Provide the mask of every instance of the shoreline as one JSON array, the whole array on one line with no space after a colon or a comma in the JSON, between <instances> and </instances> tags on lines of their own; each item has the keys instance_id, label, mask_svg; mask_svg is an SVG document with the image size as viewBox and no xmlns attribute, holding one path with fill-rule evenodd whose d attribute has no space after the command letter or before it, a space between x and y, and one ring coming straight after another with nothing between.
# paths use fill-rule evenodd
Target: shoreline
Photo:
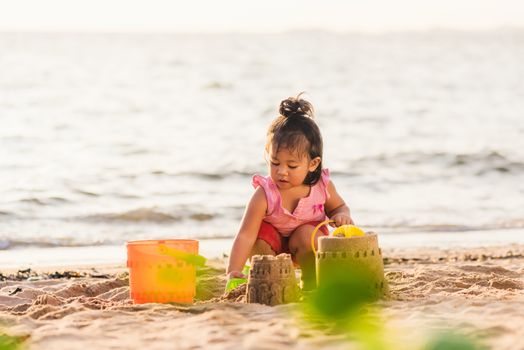
<instances>
[{"instance_id":1,"label":"shoreline","mask_svg":"<svg viewBox=\"0 0 524 350\"><path fill-rule=\"evenodd\" d=\"M129 289L125 265L86 265L77 268L77 272L87 274L94 270L108 274L106 278L83 277L29 280L5 280L0 283L0 331L32 349L64 348L83 349L88 346L124 349L134 347L165 348L202 348L225 349L238 347L249 349L262 348L339 349L355 346L356 338L346 334L305 324L301 317L302 303L295 303L273 307L235 302L222 296L225 280L224 274L225 262L224 258L209 260L208 266L197 275L197 295L193 304L148 304L134 305L129 298ZM373 317L380 322L380 335L386 341L396 345L388 349L422 349L429 341L443 332L455 334L460 339L496 349L513 349L524 347L524 269L524 243L476 248L383 248L385 275L390 291L386 297L375 304ZM50 267L40 267L40 273L56 271Z\"/></svg>"},{"instance_id":2,"label":"shoreline","mask_svg":"<svg viewBox=\"0 0 524 350\"><path fill-rule=\"evenodd\" d=\"M125 243L121 245L107 245L91 246L69 247L35 247L19 248L1 251L0 258L0 269L6 268L10 269L23 268L37 268L59 266L65 267L70 266L108 265L126 265L127 257L127 251ZM207 258L212 259L222 257L223 253L228 253L233 239L207 239L205 240L199 240L199 253Z\"/></svg>"},{"instance_id":3,"label":"shoreline","mask_svg":"<svg viewBox=\"0 0 524 350\"><path fill-rule=\"evenodd\" d=\"M39 268L49 266L75 266L107 264L120 265L125 265L127 260L127 252L125 244L117 245L80 246L72 247L29 247L0 250L0 269L8 269ZM385 249L429 249L479 248L485 246L501 246L513 244L524 244L524 229L508 229L504 230L454 232L434 232L430 233L424 232L395 233L379 234L379 245ZM199 253L209 259L220 258L228 254L234 238L221 238L219 239L199 239Z\"/></svg>"}]
</instances>

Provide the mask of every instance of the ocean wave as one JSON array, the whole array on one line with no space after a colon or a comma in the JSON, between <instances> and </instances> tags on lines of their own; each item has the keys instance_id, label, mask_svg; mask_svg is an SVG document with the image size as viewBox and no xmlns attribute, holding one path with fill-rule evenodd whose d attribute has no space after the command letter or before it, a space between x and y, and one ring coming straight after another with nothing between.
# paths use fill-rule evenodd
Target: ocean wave
<instances>
[{"instance_id":1,"label":"ocean wave","mask_svg":"<svg viewBox=\"0 0 524 350\"><path fill-rule=\"evenodd\" d=\"M228 178L233 175L250 177L254 174L260 172L260 169L256 170L246 170L242 171L238 170L224 171L209 172L191 171L187 171L181 172L171 173L161 170L155 170L150 172L151 175L159 176L186 177L198 178L206 180L220 180Z\"/></svg>"},{"instance_id":2,"label":"ocean wave","mask_svg":"<svg viewBox=\"0 0 524 350\"><path fill-rule=\"evenodd\" d=\"M20 202L33 204L40 205L47 205L41 199L35 198L24 198L19 200Z\"/></svg>"},{"instance_id":3,"label":"ocean wave","mask_svg":"<svg viewBox=\"0 0 524 350\"><path fill-rule=\"evenodd\" d=\"M0 237L0 251L4 250L33 248L53 248L68 247L72 248L79 247L108 246L125 245L127 239L122 238L109 240L95 240L75 238L69 238L65 237L61 238L48 238L44 237L23 239L14 239L6 237ZM191 236L190 238L202 241L209 240L217 240L232 239L234 235L214 234L201 236ZM158 235L149 237L142 237L139 239L159 239Z\"/></svg>"},{"instance_id":4,"label":"ocean wave","mask_svg":"<svg viewBox=\"0 0 524 350\"><path fill-rule=\"evenodd\" d=\"M186 219L199 222L213 220L217 216L211 213L199 212L174 214L162 212L154 208L140 208L118 213L104 213L91 215L81 218L88 221L103 222L130 222L167 223L179 222Z\"/></svg>"},{"instance_id":5,"label":"ocean wave","mask_svg":"<svg viewBox=\"0 0 524 350\"><path fill-rule=\"evenodd\" d=\"M151 208L140 208L120 213L107 213L90 215L82 218L89 221L111 222L113 221L134 222L151 222L166 223L180 221L182 217L167 214Z\"/></svg>"},{"instance_id":6,"label":"ocean wave","mask_svg":"<svg viewBox=\"0 0 524 350\"><path fill-rule=\"evenodd\" d=\"M121 244L121 242L112 241L108 240L100 241L76 241L69 238L65 238L61 239L57 238L51 239L41 238L29 239L25 240L21 239L0 238L0 251L3 250L26 248L43 248L66 247L74 247L97 246L112 245Z\"/></svg>"},{"instance_id":7,"label":"ocean wave","mask_svg":"<svg viewBox=\"0 0 524 350\"><path fill-rule=\"evenodd\" d=\"M84 195L90 197L96 197L100 196L99 194L92 191L83 190L79 189L73 189L73 191L79 194Z\"/></svg>"},{"instance_id":8,"label":"ocean wave","mask_svg":"<svg viewBox=\"0 0 524 350\"><path fill-rule=\"evenodd\" d=\"M390 230L396 232L425 232L429 233L436 232L457 232L480 231L502 230L513 229L520 229L524 228L524 219L512 219L493 223L478 225L445 224L428 224L414 225L396 224L392 225L384 224L374 224L369 226L380 230Z\"/></svg>"},{"instance_id":9,"label":"ocean wave","mask_svg":"<svg viewBox=\"0 0 524 350\"><path fill-rule=\"evenodd\" d=\"M52 204L70 202L66 198L53 196L54 197L47 197L43 198L33 197L23 198L18 201L24 203L36 204L34 205L44 206Z\"/></svg>"},{"instance_id":10,"label":"ocean wave","mask_svg":"<svg viewBox=\"0 0 524 350\"><path fill-rule=\"evenodd\" d=\"M381 235L393 237L397 234L427 234L428 237L442 233L471 234L471 239L475 238L475 232L481 232L492 231L496 234L509 231L524 229L524 218L483 225L473 226L449 224L407 225L383 225L379 224L371 225L363 224L361 227L368 231L374 231ZM130 237L129 233L121 232L115 235L110 239L94 239L87 236L77 237L66 237L52 238L48 236L23 239L14 239L8 236L0 237L0 251L13 249L36 248L77 247L120 245L124 245L126 241L136 239L159 239L159 237L166 236L157 232L150 232L147 234L142 234L133 233ZM231 234L217 232L213 234L208 232L199 234L186 234L182 237L178 236L170 236L173 238L189 238L199 240L232 240L235 232L231 231Z\"/></svg>"},{"instance_id":11,"label":"ocean wave","mask_svg":"<svg viewBox=\"0 0 524 350\"><path fill-rule=\"evenodd\" d=\"M391 167L412 166L434 164L444 168L456 168L462 170L468 170L475 175L483 175L490 172L507 173L520 173L524 172L524 161L513 159L497 151L486 151L475 153L457 153L435 152L426 153L424 152L404 152L388 154L381 154L357 159L352 163L357 164L373 166L386 166Z\"/></svg>"},{"instance_id":12,"label":"ocean wave","mask_svg":"<svg viewBox=\"0 0 524 350\"><path fill-rule=\"evenodd\" d=\"M513 160L497 152L486 152L488 153L474 154L460 154L454 157L454 162L450 165L458 167L468 167L476 169L476 175L481 175L492 172L505 173L517 173L524 172L524 162Z\"/></svg>"},{"instance_id":13,"label":"ocean wave","mask_svg":"<svg viewBox=\"0 0 524 350\"><path fill-rule=\"evenodd\" d=\"M194 213L189 216L190 219L196 221L205 221L212 220L215 216L216 215L205 213Z\"/></svg>"}]
</instances>

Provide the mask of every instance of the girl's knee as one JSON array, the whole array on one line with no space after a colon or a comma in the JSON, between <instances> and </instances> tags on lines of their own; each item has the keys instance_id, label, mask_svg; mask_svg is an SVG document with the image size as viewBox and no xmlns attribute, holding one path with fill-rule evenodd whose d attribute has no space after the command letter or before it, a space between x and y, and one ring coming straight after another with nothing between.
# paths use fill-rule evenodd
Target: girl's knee
<instances>
[{"instance_id":1,"label":"girl's knee","mask_svg":"<svg viewBox=\"0 0 524 350\"><path fill-rule=\"evenodd\" d=\"M312 250L311 243L311 235L314 229L314 226L306 224L298 227L292 234L289 241L289 247L292 254L299 252L306 252Z\"/></svg>"},{"instance_id":2,"label":"girl's knee","mask_svg":"<svg viewBox=\"0 0 524 350\"><path fill-rule=\"evenodd\" d=\"M276 254L271 247L267 242L261 239L257 239L254 244L250 254L250 258L251 257L255 255L276 255Z\"/></svg>"}]
</instances>

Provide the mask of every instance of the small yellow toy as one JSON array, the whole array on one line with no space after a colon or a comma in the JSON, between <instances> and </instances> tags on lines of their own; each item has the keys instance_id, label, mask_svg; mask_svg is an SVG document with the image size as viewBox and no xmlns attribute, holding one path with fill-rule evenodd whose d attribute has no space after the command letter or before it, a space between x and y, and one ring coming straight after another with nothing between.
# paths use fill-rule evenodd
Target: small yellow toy
<instances>
[{"instance_id":1,"label":"small yellow toy","mask_svg":"<svg viewBox=\"0 0 524 350\"><path fill-rule=\"evenodd\" d=\"M337 237L346 237L359 236L363 236L366 234L363 230L356 226L352 225L342 225L334 230L332 233L332 236Z\"/></svg>"}]
</instances>

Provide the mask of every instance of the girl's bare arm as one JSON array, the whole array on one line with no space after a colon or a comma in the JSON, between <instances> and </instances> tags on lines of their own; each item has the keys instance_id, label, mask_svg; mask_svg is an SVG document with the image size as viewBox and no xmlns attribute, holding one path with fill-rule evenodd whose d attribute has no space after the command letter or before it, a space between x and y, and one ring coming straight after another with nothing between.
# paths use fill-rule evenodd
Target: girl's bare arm
<instances>
[{"instance_id":1,"label":"girl's bare arm","mask_svg":"<svg viewBox=\"0 0 524 350\"><path fill-rule=\"evenodd\" d=\"M331 180L328 185L328 191L330 198L325 202L324 207L326 215L331 219L335 221L331 226L339 226L349 224L354 224L350 214L350 210L336 190L334 185Z\"/></svg>"},{"instance_id":2,"label":"girl's bare arm","mask_svg":"<svg viewBox=\"0 0 524 350\"><path fill-rule=\"evenodd\" d=\"M240 227L232 247L229 259L229 264L226 273L229 275L240 275L245 263L249 256L257 238L257 236L262 220L267 212L267 202L263 188L258 187L248 203L241 222Z\"/></svg>"}]
</instances>

